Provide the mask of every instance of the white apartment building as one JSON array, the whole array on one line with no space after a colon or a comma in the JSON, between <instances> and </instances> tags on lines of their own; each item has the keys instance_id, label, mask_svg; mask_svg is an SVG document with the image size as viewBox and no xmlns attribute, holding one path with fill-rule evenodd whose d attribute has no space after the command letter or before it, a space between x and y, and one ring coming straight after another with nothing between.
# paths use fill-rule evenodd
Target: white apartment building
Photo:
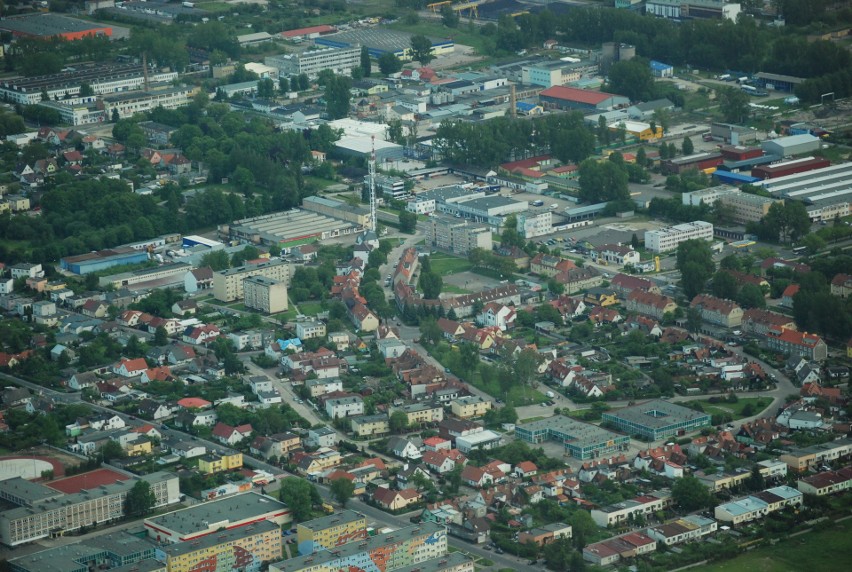
<instances>
[{"instance_id":1,"label":"white apartment building","mask_svg":"<svg viewBox=\"0 0 852 572\"><path fill-rule=\"evenodd\" d=\"M663 228L658 230L650 230L645 232L645 245L648 250L659 253L675 250L681 242L693 239L697 239L711 241L713 238L713 225L705 221L692 221L694 222L685 223Z\"/></svg>"},{"instance_id":2,"label":"white apartment building","mask_svg":"<svg viewBox=\"0 0 852 572\"><path fill-rule=\"evenodd\" d=\"M523 237L528 239L548 234L553 231L553 224L552 213L549 209L548 211L521 213L516 215L517 223L517 230Z\"/></svg>"},{"instance_id":3,"label":"white apartment building","mask_svg":"<svg viewBox=\"0 0 852 572\"><path fill-rule=\"evenodd\" d=\"M301 320L296 323L296 331L297 337L303 340L308 339L322 337L326 335L326 323L316 320Z\"/></svg>"},{"instance_id":4,"label":"white apartment building","mask_svg":"<svg viewBox=\"0 0 852 572\"><path fill-rule=\"evenodd\" d=\"M289 263L278 260L273 260L257 264L250 264L213 273L213 295L218 300L228 302L244 298L244 291L243 284L245 279L254 276L263 276L284 283L286 288L289 284L291 275Z\"/></svg>"},{"instance_id":5,"label":"white apartment building","mask_svg":"<svg viewBox=\"0 0 852 572\"><path fill-rule=\"evenodd\" d=\"M353 47L351 48L328 48L306 51L299 54L284 54L265 58L264 63L269 66L276 67L279 71L279 76L292 76L304 73L310 77L314 77L324 70L331 70L336 73L342 73L348 75L351 69L360 65L361 47Z\"/></svg>"},{"instance_id":6,"label":"white apartment building","mask_svg":"<svg viewBox=\"0 0 852 572\"><path fill-rule=\"evenodd\" d=\"M492 236L490 228L486 225L474 223L463 219L437 215L431 217L427 225L426 234L426 241L428 245L460 255L465 255L475 248L480 248L490 252L492 248Z\"/></svg>"},{"instance_id":7,"label":"white apartment building","mask_svg":"<svg viewBox=\"0 0 852 572\"><path fill-rule=\"evenodd\" d=\"M200 90L198 86L181 86L147 91L132 91L103 97L104 111L110 118L113 110L117 111L120 117L129 117L135 114L150 111L159 107L166 109L175 109L187 105Z\"/></svg>"}]
</instances>

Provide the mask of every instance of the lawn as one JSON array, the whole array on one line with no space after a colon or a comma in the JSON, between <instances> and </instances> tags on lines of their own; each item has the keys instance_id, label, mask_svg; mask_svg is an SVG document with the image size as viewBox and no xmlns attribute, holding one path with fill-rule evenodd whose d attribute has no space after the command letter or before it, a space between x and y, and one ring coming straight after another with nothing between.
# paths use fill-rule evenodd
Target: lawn
<instances>
[{"instance_id":1,"label":"lawn","mask_svg":"<svg viewBox=\"0 0 852 572\"><path fill-rule=\"evenodd\" d=\"M298 312L306 316L315 316L319 313L323 311L322 306L320 302L302 302L297 305L298 309Z\"/></svg>"},{"instance_id":2,"label":"lawn","mask_svg":"<svg viewBox=\"0 0 852 572\"><path fill-rule=\"evenodd\" d=\"M471 293L470 291L451 284L444 284L442 288L442 293L457 294L462 295Z\"/></svg>"},{"instance_id":3,"label":"lawn","mask_svg":"<svg viewBox=\"0 0 852 572\"><path fill-rule=\"evenodd\" d=\"M798 572L805 568L825 572L849 570L848 553L852 531L852 521L848 520L830 529L807 533L797 537L783 540L774 546L760 548L723 563L700 567L703 572Z\"/></svg>"},{"instance_id":4,"label":"lawn","mask_svg":"<svg viewBox=\"0 0 852 572\"><path fill-rule=\"evenodd\" d=\"M493 50L493 41L479 33L477 27L472 31L468 29L466 22L464 21L460 24L458 28L452 29L446 27L439 23L422 20L415 25L408 25L400 21L394 23L389 26L392 29L438 38L452 38L455 43L470 46L475 49L478 54L485 55L489 55Z\"/></svg>"},{"instance_id":5,"label":"lawn","mask_svg":"<svg viewBox=\"0 0 852 572\"><path fill-rule=\"evenodd\" d=\"M712 403L707 400L696 401L702 406L704 412L711 415L716 414L727 414L732 415L734 420L757 414L765 408L772 402L771 398L765 397L758 398L741 398L735 403L729 403L723 400L716 403ZM748 415L743 415L743 409L750 404L753 412ZM697 402L693 401L689 404Z\"/></svg>"},{"instance_id":6,"label":"lawn","mask_svg":"<svg viewBox=\"0 0 852 572\"><path fill-rule=\"evenodd\" d=\"M436 252L430 255L430 259L432 270L443 276L454 274L470 270L472 267L471 263L466 259L452 256L447 253Z\"/></svg>"}]
</instances>

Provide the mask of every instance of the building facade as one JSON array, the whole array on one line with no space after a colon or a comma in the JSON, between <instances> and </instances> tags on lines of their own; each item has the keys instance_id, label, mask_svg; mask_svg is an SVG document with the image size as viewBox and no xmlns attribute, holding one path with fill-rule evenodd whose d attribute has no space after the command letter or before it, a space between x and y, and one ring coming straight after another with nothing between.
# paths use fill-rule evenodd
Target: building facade
<instances>
[{"instance_id":1,"label":"building facade","mask_svg":"<svg viewBox=\"0 0 852 572\"><path fill-rule=\"evenodd\" d=\"M348 75L352 68L360 66L360 47L352 47L350 48L327 48L315 50L308 50L301 53L286 54L266 57L263 63L278 69L281 76L292 76L304 73L311 77L316 77L322 70L330 70L336 73Z\"/></svg>"},{"instance_id":2,"label":"building facade","mask_svg":"<svg viewBox=\"0 0 852 572\"><path fill-rule=\"evenodd\" d=\"M650 230L645 232L645 245L647 249L653 252L667 252L676 249L680 243L687 240L696 239L711 241L713 238L713 224L703 221L692 221L694 222L680 224L656 230Z\"/></svg>"},{"instance_id":3,"label":"building facade","mask_svg":"<svg viewBox=\"0 0 852 572\"><path fill-rule=\"evenodd\" d=\"M244 303L246 307L256 309L269 314L283 312L288 309L288 294L285 282L276 280L262 276L252 276L247 278L243 282L243 287Z\"/></svg>"},{"instance_id":4,"label":"building facade","mask_svg":"<svg viewBox=\"0 0 852 572\"><path fill-rule=\"evenodd\" d=\"M285 287L289 284L291 273L290 265L280 260L274 260L257 264L250 264L213 273L213 295L218 300L228 302L241 299L244 295L244 279L254 276L261 276L284 283Z\"/></svg>"},{"instance_id":5,"label":"building facade","mask_svg":"<svg viewBox=\"0 0 852 572\"><path fill-rule=\"evenodd\" d=\"M430 246L464 256L476 247L490 252L492 248L492 237L490 228L486 225L474 223L463 219L438 215L430 217L426 227L426 241Z\"/></svg>"},{"instance_id":6,"label":"building facade","mask_svg":"<svg viewBox=\"0 0 852 572\"><path fill-rule=\"evenodd\" d=\"M156 559L166 564L168 572L231 572L236 569L245 572L259 572L263 564L282 558L282 534L279 526L269 521L262 521L247 526L222 532L189 542L166 545L156 549Z\"/></svg>"},{"instance_id":7,"label":"building facade","mask_svg":"<svg viewBox=\"0 0 852 572\"><path fill-rule=\"evenodd\" d=\"M607 412L602 415L602 420L611 424L627 434L634 435L640 435L650 440L657 440L679 435L703 427L710 426L710 416L706 414L678 405L661 400L652 400L647 402L628 407L612 412Z\"/></svg>"}]
</instances>

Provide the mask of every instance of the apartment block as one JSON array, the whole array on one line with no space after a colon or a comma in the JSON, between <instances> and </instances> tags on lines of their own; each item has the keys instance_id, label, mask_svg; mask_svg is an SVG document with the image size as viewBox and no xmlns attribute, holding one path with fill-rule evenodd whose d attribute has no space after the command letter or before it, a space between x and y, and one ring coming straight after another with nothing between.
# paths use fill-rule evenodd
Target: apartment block
<instances>
[{"instance_id":1,"label":"apartment block","mask_svg":"<svg viewBox=\"0 0 852 572\"><path fill-rule=\"evenodd\" d=\"M444 411L443 406L424 403L405 405L395 410L401 411L407 415L409 425L417 425L423 423L436 423L442 421L444 416Z\"/></svg>"},{"instance_id":2,"label":"apartment block","mask_svg":"<svg viewBox=\"0 0 852 572\"><path fill-rule=\"evenodd\" d=\"M291 278L291 266L285 262L277 259L257 264L250 264L213 273L213 295L218 300L228 302L244 298L243 284L246 278L254 276L261 276L281 282L288 286Z\"/></svg>"},{"instance_id":3,"label":"apartment block","mask_svg":"<svg viewBox=\"0 0 852 572\"><path fill-rule=\"evenodd\" d=\"M269 314L283 312L288 309L288 296L286 284L282 281L275 280L264 276L252 276L244 280L243 285L244 303L246 307L256 309Z\"/></svg>"},{"instance_id":4,"label":"apartment block","mask_svg":"<svg viewBox=\"0 0 852 572\"><path fill-rule=\"evenodd\" d=\"M342 512L325 516L298 524L296 528L296 538L299 554L310 554L322 549L329 550L357 540L367 539L367 523L366 518L363 514L350 510L343 510Z\"/></svg>"},{"instance_id":5,"label":"apartment block","mask_svg":"<svg viewBox=\"0 0 852 572\"><path fill-rule=\"evenodd\" d=\"M206 572L230 572L235 569L244 572L260 572L261 565L282 558L282 536L280 527L272 522L265 520L247 526L215 533L192 541L166 545L157 549L157 558L165 562L168 572L195 572L199 570Z\"/></svg>"},{"instance_id":6,"label":"apartment block","mask_svg":"<svg viewBox=\"0 0 852 572\"><path fill-rule=\"evenodd\" d=\"M488 226L453 217L436 215L431 217L427 224L426 233L426 241L428 245L440 249L449 251L462 256L466 255L475 248L480 248L490 252L492 248L492 235Z\"/></svg>"},{"instance_id":7,"label":"apartment block","mask_svg":"<svg viewBox=\"0 0 852 572\"><path fill-rule=\"evenodd\" d=\"M266 57L264 61L266 65L278 68L280 76L288 76L306 74L310 77L316 77L322 70L331 70L338 74L343 73L347 75L352 68L360 65L360 47L353 47L349 48L330 48L305 51L301 53L297 53Z\"/></svg>"},{"instance_id":8,"label":"apartment block","mask_svg":"<svg viewBox=\"0 0 852 572\"><path fill-rule=\"evenodd\" d=\"M311 554L271 563L269 567L269 572L335 572L341 570L383 570L389 572L400 570L411 571L429 563L428 561L445 557L447 553L447 532L445 527L430 522L426 522L368 538L360 542L350 542L331 550L321 550ZM382 562L382 567L377 566L376 562Z\"/></svg>"},{"instance_id":9,"label":"apartment block","mask_svg":"<svg viewBox=\"0 0 852 572\"><path fill-rule=\"evenodd\" d=\"M730 328L742 325L743 313L742 308L732 301L703 294L699 294L691 301L690 307L700 310L702 319L706 322L712 324Z\"/></svg>"},{"instance_id":10,"label":"apartment block","mask_svg":"<svg viewBox=\"0 0 852 572\"><path fill-rule=\"evenodd\" d=\"M451 410L454 415L463 419L483 417L485 413L491 409L492 405L491 401L478 396L465 396L457 399L451 402Z\"/></svg>"},{"instance_id":11,"label":"apartment block","mask_svg":"<svg viewBox=\"0 0 852 572\"><path fill-rule=\"evenodd\" d=\"M326 336L326 324L318 320L299 320L296 324L296 331L297 337L303 340Z\"/></svg>"},{"instance_id":12,"label":"apartment block","mask_svg":"<svg viewBox=\"0 0 852 572\"><path fill-rule=\"evenodd\" d=\"M352 417L351 422L352 431L358 436L362 437L386 434L390 432L388 416L384 415L370 415L366 416Z\"/></svg>"},{"instance_id":13,"label":"apartment block","mask_svg":"<svg viewBox=\"0 0 852 572\"><path fill-rule=\"evenodd\" d=\"M66 494L54 489L16 477L0 481L0 498L19 507L0 512L0 542L8 546L14 546L89 526L111 521L124 516L124 502L129 491L139 479L149 483L156 498L155 508L178 502L180 496L177 475L165 472L158 472L138 477L102 485L70 494Z\"/></svg>"},{"instance_id":14,"label":"apartment block","mask_svg":"<svg viewBox=\"0 0 852 572\"><path fill-rule=\"evenodd\" d=\"M717 205L722 205L725 218L732 220L739 224L745 224L749 222L757 222L767 215L772 204L777 203L783 203L783 200L746 193L739 192L723 194L717 200Z\"/></svg>"},{"instance_id":15,"label":"apartment block","mask_svg":"<svg viewBox=\"0 0 852 572\"><path fill-rule=\"evenodd\" d=\"M204 474L210 474L240 468L243 466L243 454L238 452L227 454L217 454L213 453L207 454L200 458L198 462L198 471Z\"/></svg>"},{"instance_id":16,"label":"apartment block","mask_svg":"<svg viewBox=\"0 0 852 572\"><path fill-rule=\"evenodd\" d=\"M694 222L685 223L663 228L658 230L650 230L645 232L645 244L647 249L651 251L660 253L675 250L681 242L693 239L697 239L711 241L713 238L713 224L703 221L692 221Z\"/></svg>"}]
</instances>

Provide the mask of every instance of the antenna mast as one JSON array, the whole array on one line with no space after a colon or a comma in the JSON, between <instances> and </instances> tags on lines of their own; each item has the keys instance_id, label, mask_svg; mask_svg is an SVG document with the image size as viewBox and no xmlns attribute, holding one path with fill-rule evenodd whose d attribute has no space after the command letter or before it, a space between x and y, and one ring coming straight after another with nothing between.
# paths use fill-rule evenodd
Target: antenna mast
<instances>
[{"instance_id":1,"label":"antenna mast","mask_svg":"<svg viewBox=\"0 0 852 572\"><path fill-rule=\"evenodd\" d=\"M369 224L372 231L377 232L377 210L375 184L376 184L376 163L375 140L375 136L371 136L371 143L372 147L369 165L370 185L369 193L370 191L370 219Z\"/></svg>"}]
</instances>

